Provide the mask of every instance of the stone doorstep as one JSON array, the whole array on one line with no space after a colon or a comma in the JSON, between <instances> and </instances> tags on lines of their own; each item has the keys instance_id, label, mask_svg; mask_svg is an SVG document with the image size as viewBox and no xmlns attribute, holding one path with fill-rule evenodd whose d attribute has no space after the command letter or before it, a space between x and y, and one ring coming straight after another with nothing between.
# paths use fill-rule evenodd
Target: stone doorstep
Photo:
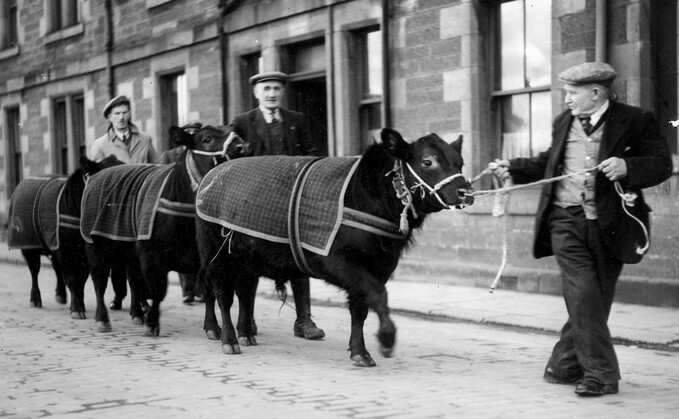
<instances>
[{"instance_id":1,"label":"stone doorstep","mask_svg":"<svg viewBox=\"0 0 679 419\"><path fill-rule=\"evenodd\" d=\"M447 285L454 285L472 287L489 288L498 272L500 266L481 265L456 261L447 263L435 262L424 262L405 259L401 260L398 267L393 276L393 280L401 280L411 282L431 282L433 277L437 282ZM623 274L618 281L615 300L617 302L650 306L679 308L679 280L648 278L629 276ZM560 275L558 271L554 270L522 268L508 265L504 270L497 289L562 296Z\"/></svg>"}]
</instances>

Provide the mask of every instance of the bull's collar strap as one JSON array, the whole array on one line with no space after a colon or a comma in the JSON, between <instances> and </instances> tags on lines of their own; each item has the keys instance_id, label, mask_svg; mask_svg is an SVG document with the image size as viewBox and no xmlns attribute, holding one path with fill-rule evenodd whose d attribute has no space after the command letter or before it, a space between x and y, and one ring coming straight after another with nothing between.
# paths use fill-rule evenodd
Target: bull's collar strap
<instances>
[{"instance_id":1,"label":"bull's collar strap","mask_svg":"<svg viewBox=\"0 0 679 419\"><path fill-rule=\"evenodd\" d=\"M392 184L395 190L397 198L399 198L404 207L400 217L400 231L405 235L409 233L408 210L412 213L414 218L417 219L418 215L414 207L412 199L412 194L419 188L421 198L425 198L425 189L428 190L430 195L434 195L444 209L450 209L450 207L441 197L438 193L438 190L458 177L463 177L462 173L453 174L439 182L433 187L426 183L415 171L410 164L399 159L394 160L394 168L386 176L392 176ZM403 167L404 163L417 182L409 188L405 182L405 177Z\"/></svg>"},{"instance_id":2,"label":"bull's collar strap","mask_svg":"<svg viewBox=\"0 0 679 419\"><path fill-rule=\"evenodd\" d=\"M393 187L396 193L396 197L401 200L401 202L404 206L400 216L400 220L399 231L404 235L408 235L410 228L408 218L408 212L410 211L415 219L417 219L418 215L413 205L411 192L405 182L405 177L404 175L402 161L397 158L394 163L394 168L386 174L393 177L391 178Z\"/></svg>"}]
</instances>

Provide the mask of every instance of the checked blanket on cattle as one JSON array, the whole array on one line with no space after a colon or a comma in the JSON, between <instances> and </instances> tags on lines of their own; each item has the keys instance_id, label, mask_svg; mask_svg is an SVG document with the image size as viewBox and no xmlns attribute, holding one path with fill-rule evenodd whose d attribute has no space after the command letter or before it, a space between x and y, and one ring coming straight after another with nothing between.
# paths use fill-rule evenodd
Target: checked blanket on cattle
<instances>
[{"instance_id":1,"label":"checked blanket on cattle","mask_svg":"<svg viewBox=\"0 0 679 419\"><path fill-rule=\"evenodd\" d=\"M266 156L237 159L224 163L208 173L203 180L197 194L196 203L196 213L201 218L221 225L226 228L270 241L290 244L289 220L290 214L297 214L296 224L299 230L299 238L302 248L326 257L341 223L344 210L344 195L349 182L360 160L358 157L338 157L317 159L312 157ZM305 166L307 170L297 200L291 200L294 187ZM290 206L293 201L298 202L295 207Z\"/></svg>"},{"instance_id":2,"label":"checked blanket on cattle","mask_svg":"<svg viewBox=\"0 0 679 419\"><path fill-rule=\"evenodd\" d=\"M30 177L21 181L13 193L10 202L8 230L8 245L10 249L38 249L46 247L51 250L59 249L58 223L59 215L59 199L68 178L60 176L51 176L49 177Z\"/></svg>"},{"instance_id":3,"label":"checked blanket on cattle","mask_svg":"<svg viewBox=\"0 0 679 419\"><path fill-rule=\"evenodd\" d=\"M95 175L89 180L82 198L81 231L82 236L88 242L92 242L92 236L96 235L119 241L132 241L148 239L151 235L153 223L163 189L169 176L173 169L173 165L160 165L145 164L141 165L120 165L103 170Z\"/></svg>"}]
</instances>

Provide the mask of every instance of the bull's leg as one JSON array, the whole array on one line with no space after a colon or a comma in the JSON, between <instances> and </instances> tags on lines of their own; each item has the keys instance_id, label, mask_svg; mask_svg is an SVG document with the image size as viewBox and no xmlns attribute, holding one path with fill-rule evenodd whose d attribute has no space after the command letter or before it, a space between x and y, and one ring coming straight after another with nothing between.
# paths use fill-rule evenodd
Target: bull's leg
<instances>
[{"instance_id":1,"label":"bull's leg","mask_svg":"<svg viewBox=\"0 0 679 419\"><path fill-rule=\"evenodd\" d=\"M369 308L363 296L350 295L348 299L349 310L351 315L351 331L349 343L350 358L356 366L365 367L375 367L376 363L366 348L363 330L365 321Z\"/></svg>"},{"instance_id":2,"label":"bull's leg","mask_svg":"<svg viewBox=\"0 0 679 419\"><path fill-rule=\"evenodd\" d=\"M86 281L89 275L89 270L83 246L79 246L71 250L64 240L60 249L55 252L54 257L58 262L63 274L63 279L71 294L71 299L70 310L72 319L86 319L84 299L84 289Z\"/></svg>"},{"instance_id":3,"label":"bull's leg","mask_svg":"<svg viewBox=\"0 0 679 419\"><path fill-rule=\"evenodd\" d=\"M127 294L127 278L125 266L116 264L111 270L111 281L114 292L114 298L109 304L109 308L113 310L122 310L122 302Z\"/></svg>"},{"instance_id":4,"label":"bull's leg","mask_svg":"<svg viewBox=\"0 0 679 419\"><path fill-rule=\"evenodd\" d=\"M222 330L217 320L215 313L215 299L212 287L204 278L204 273L202 269L199 275L199 282L203 282L205 307L204 328L206 335L209 340L219 340Z\"/></svg>"},{"instance_id":5,"label":"bull's leg","mask_svg":"<svg viewBox=\"0 0 679 419\"><path fill-rule=\"evenodd\" d=\"M42 308L41 292L40 291L38 281L38 277L40 270L40 262L41 254L40 250L34 249L22 249L21 252L28 266L31 276L30 307L35 308Z\"/></svg>"},{"instance_id":6,"label":"bull's leg","mask_svg":"<svg viewBox=\"0 0 679 419\"><path fill-rule=\"evenodd\" d=\"M258 277L247 274L243 274L238 279L236 289L236 293L239 300L239 316L237 326L238 335L240 344L246 346L252 346L257 345L253 328L254 322L254 304L256 296L256 292L258 283Z\"/></svg>"},{"instance_id":7,"label":"bull's leg","mask_svg":"<svg viewBox=\"0 0 679 419\"><path fill-rule=\"evenodd\" d=\"M111 250L105 246L101 246L101 248L97 248L92 244L87 244L86 247L88 260L96 297L96 301L95 322L97 326L97 330L101 332L107 332L111 331L111 325L107 309L105 304L104 297L106 291L111 264L110 258Z\"/></svg>"},{"instance_id":8,"label":"bull's leg","mask_svg":"<svg viewBox=\"0 0 679 419\"><path fill-rule=\"evenodd\" d=\"M67 303L66 288L63 275L63 271L60 260L53 255L50 257L53 269L56 275L56 279L55 298L56 302L63 305Z\"/></svg>"},{"instance_id":9,"label":"bull's leg","mask_svg":"<svg viewBox=\"0 0 679 419\"><path fill-rule=\"evenodd\" d=\"M233 283L234 279L227 274L220 280L212 281L215 297L219 305L222 316L222 323L223 327L221 335L222 348L222 352L226 354L241 354L241 350L232 321L230 313L234 298L234 287Z\"/></svg>"},{"instance_id":10,"label":"bull's leg","mask_svg":"<svg viewBox=\"0 0 679 419\"><path fill-rule=\"evenodd\" d=\"M130 262L128 268L127 275L129 279L131 296L130 301L130 308L129 312L134 325L141 325L145 324L143 306L149 296L148 290L142 274L142 270L136 257L133 253L129 258ZM158 336L159 332L159 323L158 325L159 311L158 305L154 304L158 313L155 317L156 321L156 326L153 330L149 330L147 317L147 325L146 336ZM153 309L152 307L149 314Z\"/></svg>"}]
</instances>

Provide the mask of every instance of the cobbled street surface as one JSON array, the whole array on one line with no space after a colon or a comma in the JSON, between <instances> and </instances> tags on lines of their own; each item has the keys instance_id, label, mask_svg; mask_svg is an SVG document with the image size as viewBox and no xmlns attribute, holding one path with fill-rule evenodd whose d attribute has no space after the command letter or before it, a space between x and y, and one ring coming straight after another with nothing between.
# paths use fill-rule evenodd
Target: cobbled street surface
<instances>
[{"instance_id":1,"label":"cobbled street surface","mask_svg":"<svg viewBox=\"0 0 679 419\"><path fill-rule=\"evenodd\" d=\"M458 322L438 322L416 317L392 316L399 330L395 357L382 358L374 335L377 329L376 316L371 312L365 330L367 345L378 365L374 368L353 367L346 352L350 323L346 308L313 305L314 319L328 334L323 341L308 341L292 336L294 311L269 298L257 299L258 347L242 347L243 355L223 355L219 343L207 340L202 330L203 304L182 305L180 289L174 281L162 306L160 338L143 337L143 327L131 324L128 313L129 297L124 302L123 311L111 312L113 333L96 333L94 321L94 292L90 280L85 288L88 320L71 320L68 308L54 302L54 273L43 267L40 278L44 309L29 309L30 278L26 266L6 264L0 266L0 417L31 418L48 416L82 418L186 418L447 418L451 417L540 418L677 418L679 406L679 353L622 346L617 347L623 376L619 394L590 399L577 397L572 386L543 383L542 370L557 336L516 329L505 329ZM262 280L260 290L272 287L271 281ZM106 301L113 295L109 285Z\"/></svg>"}]
</instances>

